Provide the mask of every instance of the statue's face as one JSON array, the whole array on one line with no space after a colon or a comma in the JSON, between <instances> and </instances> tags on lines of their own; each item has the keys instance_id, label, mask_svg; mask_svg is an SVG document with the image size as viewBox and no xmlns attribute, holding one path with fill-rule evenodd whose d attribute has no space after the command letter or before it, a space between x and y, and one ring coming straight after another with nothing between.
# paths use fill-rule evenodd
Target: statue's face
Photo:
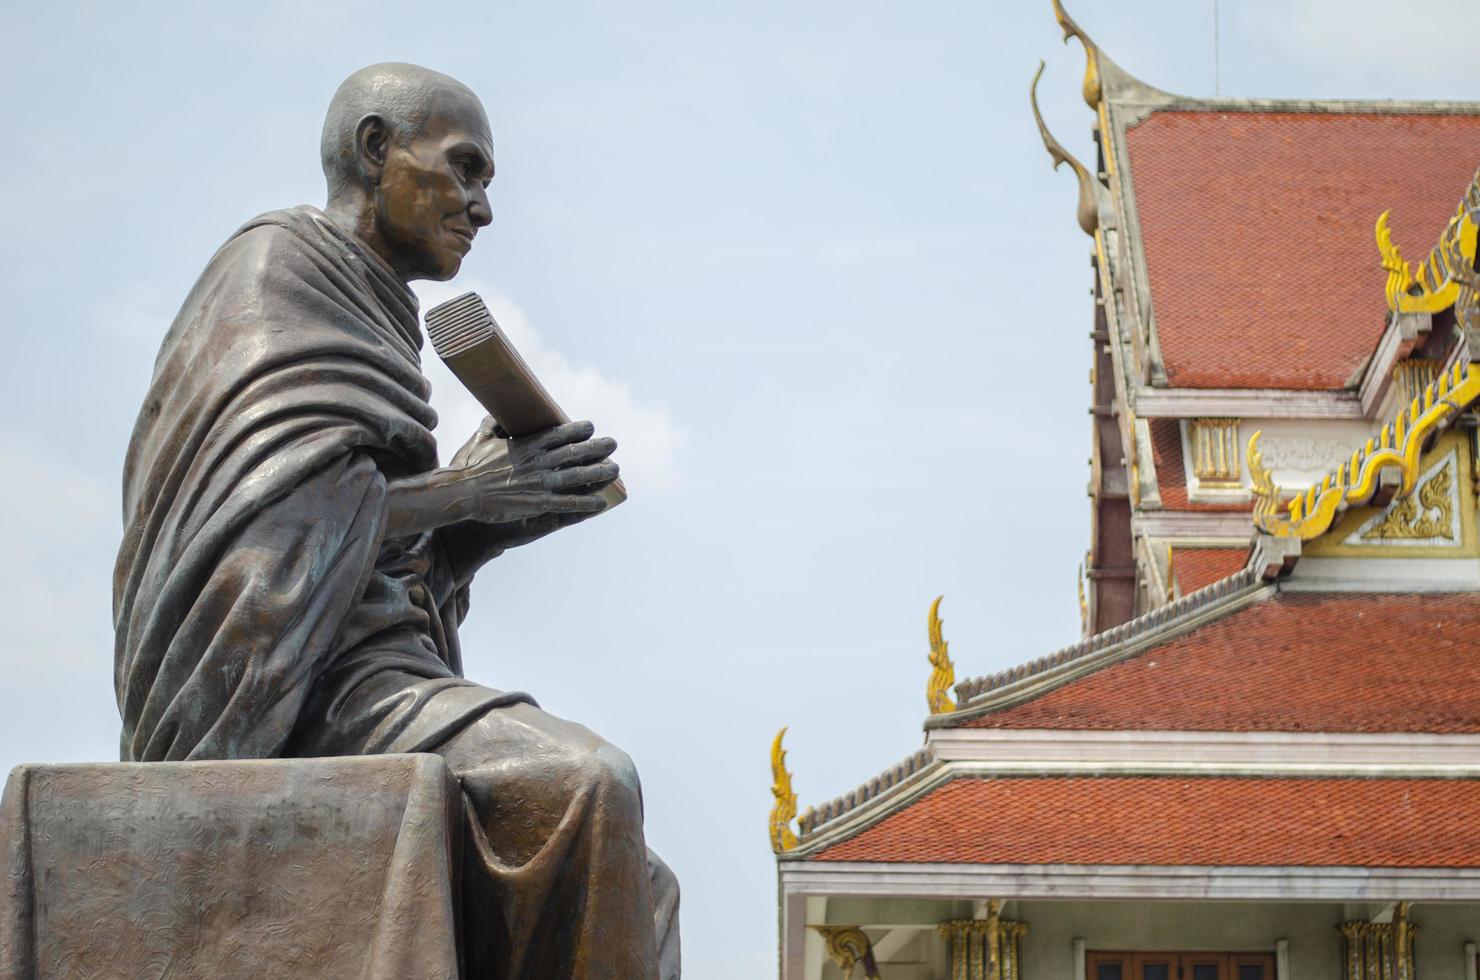
<instances>
[{"instance_id":1,"label":"statue's face","mask_svg":"<svg viewBox=\"0 0 1480 980\"><path fill-rule=\"evenodd\" d=\"M376 231L393 256L392 264L409 279L447 280L456 275L478 229L490 223L491 215L486 189L494 173L492 142L487 117L478 101L464 93L450 91L440 94L420 133L403 146L391 141L376 193Z\"/></svg>"}]
</instances>

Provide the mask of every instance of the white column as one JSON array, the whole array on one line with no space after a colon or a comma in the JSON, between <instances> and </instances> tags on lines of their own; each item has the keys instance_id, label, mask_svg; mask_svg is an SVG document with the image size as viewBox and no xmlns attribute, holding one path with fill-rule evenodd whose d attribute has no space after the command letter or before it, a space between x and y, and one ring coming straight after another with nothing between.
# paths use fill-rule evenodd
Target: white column
<instances>
[{"instance_id":1,"label":"white column","mask_svg":"<svg viewBox=\"0 0 1480 980\"><path fill-rule=\"evenodd\" d=\"M1290 980L1289 955L1289 944L1287 939L1278 939L1275 946L1275 980Z\"/></svg>"},{"instance_id":2,"label":"white column","mask_svg":"<svg viewBox=\"0 0 1480 980\"><path fill-rule=\"evenodd\" d=\"M1073 974L1074 980L1086 980L1086 939L1077 937L1072 940Z\"/></svg>"},{"instance_id":3,"label":"white column","mask_svg":"<svg viewBox=\"0 0 1480 980\"><path fill-rule=\"evenodd\" d=\"M818 931L804 927L805 934L804 943L805 971L803 980L821 980L824 966L828 960L825 940ZM827 923L826 915L827 897L807 897L805 904L805 925L821 925Z\"/></svg>"},{"instance_id":4,"label":"white column","mask_svg":"<svg viewBox=\"0 0 1480 980\"><path fill-rule=\"evenodd\" d=\"M1475 942L1468 941L1463 944L1463 948L1465 963L1465 980L1477 980L1477 946Z\"/></svg>"}]
</instances>

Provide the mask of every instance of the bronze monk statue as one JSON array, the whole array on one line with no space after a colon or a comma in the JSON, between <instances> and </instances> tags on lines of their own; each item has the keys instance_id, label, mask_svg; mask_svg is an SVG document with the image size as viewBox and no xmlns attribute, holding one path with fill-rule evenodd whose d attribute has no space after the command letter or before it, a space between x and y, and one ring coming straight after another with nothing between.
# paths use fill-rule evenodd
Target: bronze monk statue
<instances>
[{"instance_id":1,"label":"bronze monk statue","mask_svg":"<svg viewBox=\"0 0 1480 980\"><path fill-rule=\"evenodd\" d=\"M491 215L486 190L495 170L489 122L475 94L448 76L411 65L383 64L360 70L342 84L329 107L320 147L329 196L323 212L306 206L268 213L245 224L213 256L166 334L128 452L124 480L125 532L114 576L115 671L123 760L206 760L426 752L443 756L462 784L466 813L461 917L466 976L498 978L678 978L677 880L645 846L639 783L630 758L585 728L544 713L528 695L486 688L464 679L458 633L476 571L503 551L580 521L602 509L598 492L618 477L613 443L582 421L513 440L487 422L445 469L438 462L413 279L450 280Z\"/></svg>"}]
</instances>

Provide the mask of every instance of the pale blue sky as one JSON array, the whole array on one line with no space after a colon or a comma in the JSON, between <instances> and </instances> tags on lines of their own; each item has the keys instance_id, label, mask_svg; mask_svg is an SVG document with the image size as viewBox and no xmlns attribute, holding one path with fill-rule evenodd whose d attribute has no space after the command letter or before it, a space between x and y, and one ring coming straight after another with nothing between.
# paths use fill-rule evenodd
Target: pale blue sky
<instances>
[{"instance_id":1,"label":"pale blue sky","mask_svg":"<svg viewBox=\"0 0 1480 980\"><path fill-rule=\"evenodd\" d=\"M496 135L494 218L456 282L495 295L561 396L621 438L632 500L618 512L496 562L479 579L463 645L471 677L534 692L549 710L586 723L632 753L644 775L650 839L684 880L687 975L734 980L775 975L775 872L765 837L769 738L784 723L803 805L842 793L920 745L928 602L938 593L960 676L975 675L1040 655L1078 636L1074 573L1088 540L1089 241L1075 227L1073 178L1051 172L1027 107L1027 85L1044 57L1043 110L1061 141L1087 156L1092 115L1078 98L1082 53L1061 45L1048 1L430 4L267 2L246 4L9 3L0 8L0 78L7 93L0 201L9 370L0 397L0 509L10 550L0 581L8 638L0 662L0 763L115 758L109 581L118 535L121 458L161 332L211 252L238 224L262 210L323 199L316 154L322 111L342 76L375 60L412 60L458 76L485 99ZM1380 0L1223 0L1222 92L1246 96L1480 98L1480 85L1463 42L1476 0L1434 0L1395 16ZM1211 2L1081 1L1071 11L1122 66L1166 90L1213 92ZM470 414L443 384L436 395L450 429Z\"/></svg>"}]
</instances>

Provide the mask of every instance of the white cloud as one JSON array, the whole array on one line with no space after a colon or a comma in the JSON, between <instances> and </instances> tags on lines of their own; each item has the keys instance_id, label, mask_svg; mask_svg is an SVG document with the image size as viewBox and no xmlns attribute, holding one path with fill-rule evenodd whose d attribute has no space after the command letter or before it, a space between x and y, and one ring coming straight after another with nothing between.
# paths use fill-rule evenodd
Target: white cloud
<instances>
[{"instance_id":1,"label":"white cloud","mask_svg":"<svg viewBox=\"0 0 1480 980\"><path fill-rule=\"evenodd\" d=\"M679 459L686 437L662 403L638 399L627 382L608 376L595 367L572 363L564 354L547 346L519 306L499 291L467 279L455 286L444 283L418 283L415 288L425 309L469 290L479 292L507 336L550 392L572 418L593 420L600 434L613 436L619 443L617 458L629 489L640 487L644 493L671 490L679 486L682 476ZM433 385L432 402L439 414L439 445L444 461L452 455L467 436L474 432L486 413L442 363L428 345L423 353L423 369Z\"/></svg>"}]
</instances>

